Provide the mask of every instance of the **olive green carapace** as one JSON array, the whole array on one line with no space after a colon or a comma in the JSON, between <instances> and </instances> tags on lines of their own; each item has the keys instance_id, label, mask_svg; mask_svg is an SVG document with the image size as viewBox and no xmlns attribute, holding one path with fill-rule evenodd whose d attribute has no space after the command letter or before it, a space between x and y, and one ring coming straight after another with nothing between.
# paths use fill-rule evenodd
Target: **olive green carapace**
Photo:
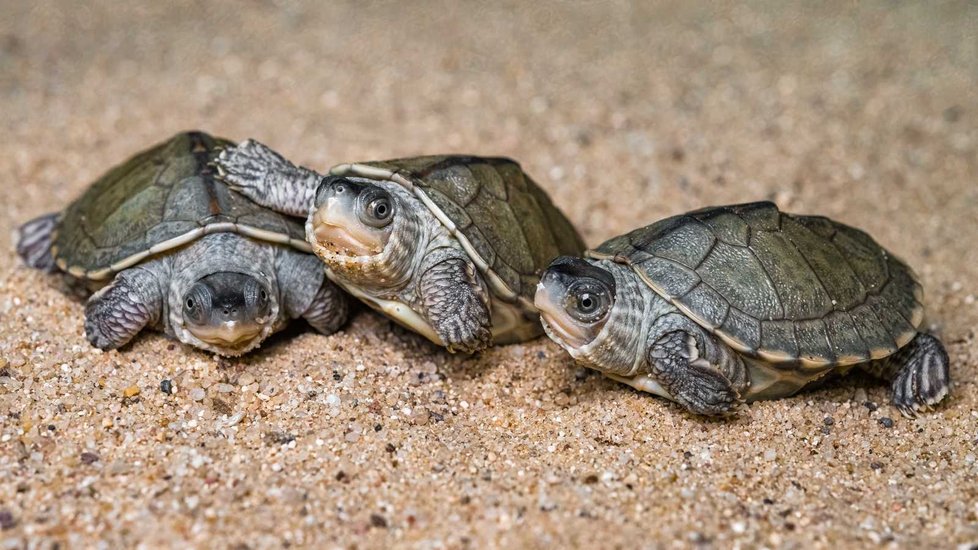
<instances>
[{"instance_id":1,"label":"olive green carapace","mask_svg":"<svg viewBox=\"0 0 978 550\"><path fill-rule=\"evenodd\" d=\"M544 191L512 159L453 156L427 156L389 161L361 163L360 166L373 167L394 172L422 192L448 219L438 218L444 223L462 234L486 264L516 295L532 300L539 273L555 257L566 254L579 255L585 248L582 240L567 218L557 209Z\"/></svg>"},{"instance_id":2,"label":"olive green carapace","mask_svg":"<svg viewBox=\"0 0 978 550\"><path fill-rule=\"evenodd\" d=\"M775 363L820 369L833 365L848 365L887 357L905 345L916 335L923 321L922 289L910 267L891 255L864 232L823 217L785 214L769 201L743 205L709 208L670 218L606 242L588 255L628 264L654 290L703 327L711 331L736 350Z\"/></svg>"},{"instance_id":3,"label":"olive green carapace","mask_svg":"<svg viewBox=\"0 0 978 550\"><path fill-rule=\"evenodd\" d=\"M308 251L302 226L291 219L257 205L214 181L209 165L220 148L233 143L198 132L186 132L141 153L105 174L63 212L57 227L52 252L59 267L75 276L98 280L105 279L151 255L175 248L205 234L223 231L237 232Z\"/></svg>"}]
</instances>

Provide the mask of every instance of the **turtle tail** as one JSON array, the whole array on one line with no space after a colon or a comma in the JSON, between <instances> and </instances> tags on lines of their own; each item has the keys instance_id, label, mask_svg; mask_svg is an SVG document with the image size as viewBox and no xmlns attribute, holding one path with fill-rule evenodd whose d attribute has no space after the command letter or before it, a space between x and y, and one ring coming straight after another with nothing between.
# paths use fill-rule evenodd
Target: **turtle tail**
<instances>
[{"instance_id":1,"label":"turtle tail","mask_svg":"<svg viewBox=\"0 0 978 550\"><path fill-rule=\"evenodd\" d=\"M49 213L28 221L17 230L16 249L17 253L27 266L47 272L52 272L56 270L54 258L51 250L56 226L60 213Z\"/></svg>"}]
</instances>

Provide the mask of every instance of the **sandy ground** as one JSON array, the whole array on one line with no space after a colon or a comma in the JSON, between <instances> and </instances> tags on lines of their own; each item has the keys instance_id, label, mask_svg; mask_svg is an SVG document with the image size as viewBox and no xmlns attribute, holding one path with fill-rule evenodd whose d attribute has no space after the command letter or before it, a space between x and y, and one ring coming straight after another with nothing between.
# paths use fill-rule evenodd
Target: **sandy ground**
<instances>
[{"instance_id":1,"label":"sandy ground","mask_svg":"<svg viewBox=\"0 0 978 550\"><path fill-rule=\"evenodd\" d=\"M13 0L0 6L0 235L0 548L163 547L269 548L301 546L458 548L496 546L707 547L952 547L978 543L978 302L978 94L978 5L971 3L851 3L788 9L778 2L715 9L688 5L609 2L495 5L373 3L181 2L75 3ZM192 127L239 139L254 136L310 166L426 153L465 152L514 156L553 195L592 244L658 218L698 206L772 198L789 211L825 214L866 229L917 269L926 288L928 323L947 343L956 387L941 410L909 421L887 404L887 388L861 376L786 400L756 404L734 421L707 421L576 367L548 340L498 348L474 358L453 357L371 313L360 313L343 332L327 338L295 329L244 360L224 361L149 334L121 352L99 353L82 336L82 304L63 295L52 279L18 266L7 234L28 217L64 206L104 170L150 144ZM176 386L172 395L159 391L163 379Z\"/></svg>"}]
</instances>

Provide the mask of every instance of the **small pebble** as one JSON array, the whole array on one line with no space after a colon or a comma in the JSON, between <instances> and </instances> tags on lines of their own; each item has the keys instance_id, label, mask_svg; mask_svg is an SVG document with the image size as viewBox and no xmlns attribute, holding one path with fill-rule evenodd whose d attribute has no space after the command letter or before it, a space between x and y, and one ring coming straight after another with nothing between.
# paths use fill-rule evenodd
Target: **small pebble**
<instances>
[{"instance_id":1,"label":"small pebble","mask_svg":"<svg viewBox=\"0 0 978 550\"><path fill-rule=\"evenodd\" d=\"M867 401L862 404L871 412L878 410L878 406L875 402Z\"/></svg>"},{"instance_id":2,"label":"small pebble","mask_svg":"<svg viewBox=\"0 0 978 550\"><path fill-rule=\"evenodd\" d=\"M136 396L140 394L140 389L137 385L133 385L126 388L123 392L123 396L126 398L131 398Z\"/></svg>"},{"instance_id":3,"label":"small pebble","mask_svg":"<svg viewBox=\"0 0 978 550\"><path fill-rule=\"evenodd\" d=\"M892 428L894 424L893 420L891 418L887 417L883 417L879 419L879 421L880 425L885 428Z\"/></svg>"},{"instance_id":4,"label":"small pebble","mask_svg":"<svg viewBox=\"0 0 978 550\"><path fill-rule=\"evenodd\" d=\"M239 376L237 382L239 386L245 386L250 385L256 381L255 376L249 372L245 372Z\"/></svg>"},{"instance_id":5,"label":"small pebble","mask_svg":"<svg viewBox=\"0 0 978 550\"><path fill-rule=\"evenodd\" d=\"M831 417L825 417L823 420L823 424L826 426L831 426L835 423L833 418Z\"/></svg>"},{"instance_id":6,"label":"small pebble","mask_svg":"<svg viewBox=\"0 0 978 550\"><path fill-rule=\"evenodd\" d=\"M95 453L86 451L81 453L80 457L80 461L84 464L89 465L94 463L100 460L99 455Z\"/></svg>"},{"instance_id":7,"label":"small pebble","mask_svg":"<svg viewBox=\"0 0 978 550\"><path fill-rule=\"evenodd\" d=\"M5 530L11 529L17 525L17 522L13 515L10 511L6 510L0 510L0 529Z\"/></svg>"},{"instance_id":8,"label":"small pebble","mask_svg":"<svg viewBox=\"0 0 978 550\"><path fill-rule=\"evenodd\" d=\"M387 520L382 516L378 514L371 514L370 519L371 526L377 528L387 528L388 524Z\"/></svg>"},{"instance_id":9,"label":"small pebble","mask_svg":"<svg viewBox=\"0 0 978 550\"><path fill-rule=\"evenodd\" d=\"M192 400L197 401L202 401L205 396L205 392L202 388L196 387L190 391L190 396Z\"/></svg>"},{"instance_id":10,"label":"small pebble","mask_svg":"<svg viewBox=\"0 0 978 550\"><path fill-rule=\"evenodd\" d=\"M173 390L173 385L171 379L165 379L160 382L160 391L166 395L172 394Z\"/></svg>"}]
</instances>

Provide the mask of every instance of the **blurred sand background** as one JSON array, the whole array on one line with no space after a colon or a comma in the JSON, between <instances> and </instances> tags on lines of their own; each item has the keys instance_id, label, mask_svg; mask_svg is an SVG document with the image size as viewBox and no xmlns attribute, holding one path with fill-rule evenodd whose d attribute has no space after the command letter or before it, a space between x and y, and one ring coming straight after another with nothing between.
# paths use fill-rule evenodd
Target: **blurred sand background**
<instances>
[{"instance_id":1,"label":"blurred sand background","mask_svg":"<svg viewBox=\"0 0 978 550\"><path fill-rule=\"evenodd\" d=\"M769 2L709 7L681 2L498 3L74 2L12 0L0 5L0 157L0 548L167 547L185 548L586 546L595 547L952 547L978 543L978 302L978 4L971 2L837 2L801 7ZM453 357L375 315L362 312L340 333L327 338L295 329L243 360L221 360L149 334L120 352L98 353L83 339L82 304L64 295L52 279L18 266L8 234L27 218L64 206L108 167L179 130L198 128L234 139L256 137L301 163L323 169L337 162L450 152L513 156L550 192L592 244L655 219L705 205L774 198L787 211L820 213L863 228L917 269L926 288L928 323L947 342L956 386L941 410L909 421L888 404L888 388L861 376L781 401L755 404L733 421L707 421L581 369L547 340L494 349L475 358ZM161 393L162 380L173 380L175 394Z\"/></svg>"}]
</instances>

